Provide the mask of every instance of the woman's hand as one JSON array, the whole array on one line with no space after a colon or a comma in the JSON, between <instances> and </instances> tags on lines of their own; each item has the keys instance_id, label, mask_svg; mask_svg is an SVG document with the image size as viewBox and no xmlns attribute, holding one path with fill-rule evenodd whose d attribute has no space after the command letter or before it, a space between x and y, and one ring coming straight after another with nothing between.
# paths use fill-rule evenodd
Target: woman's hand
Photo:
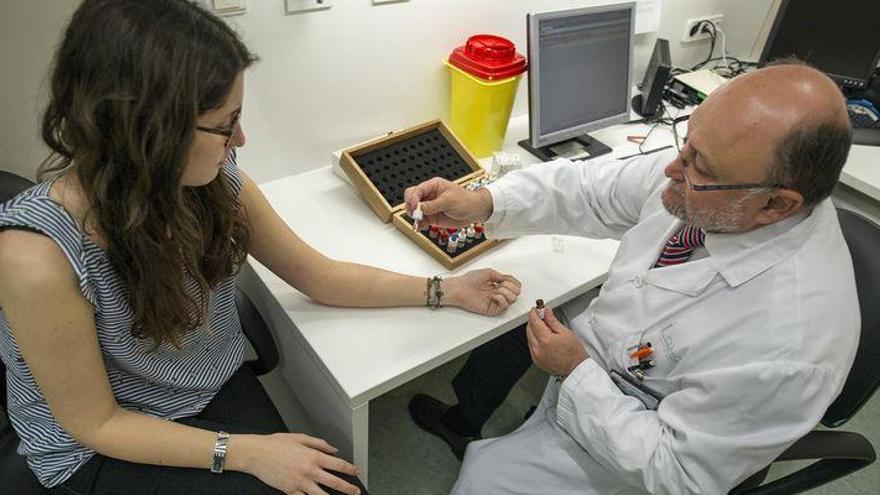
<instances>
[{"instance_id":1,"label":"woman's hand","mask_svg":"<svg viewBox=\"0 0 880 495\"><path fill-rule=\"evenodd\" d=\"M503 312L516 300L521 291L521 283L511 275L502 274L489 268L469 272L459 276L445 279L442 283L441 289L444 293L445 304L462 308L472 312L490 316L494 316Z\"/></svg>"},{"instance_id":2,"label":"woman's hand","mask_svg":"<svg viewBox=\"0 0 880 495\"><path fill-rule=\"evenodd\" d=\"M232 435L229 442L229 468L250 473L268 485L287 494L327 495L318 484L352 495L359 495L359 489L327 471L331 470L357 476L359 471L355 466L333 455L337 450L324 440L297 433L277 433L269 435Z\"/></svg>"}]
</instances>

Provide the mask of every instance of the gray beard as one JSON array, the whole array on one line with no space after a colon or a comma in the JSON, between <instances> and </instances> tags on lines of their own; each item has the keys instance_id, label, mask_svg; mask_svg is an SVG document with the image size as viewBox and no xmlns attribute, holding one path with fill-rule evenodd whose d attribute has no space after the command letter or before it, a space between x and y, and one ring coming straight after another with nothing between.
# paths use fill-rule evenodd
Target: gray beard
<instances>
[{"instance_id":1,"label":"gray beard","mask_svg":"<svg viewBox=\"0 0 880 495\"><path fill-rule=\"evenodd\" d=\"M664 191L664 197L667 191L677 200L669 204L663 200L664 208L671 214L677 217L686 223L702 229L708 233L730 233L739 231L744 215L745 205L753 196L762 192L760 189L750 192L724 208L715 210L693 213L686 210L683 189L686 185L669 180Z\"/></svg>"}]
</instances>

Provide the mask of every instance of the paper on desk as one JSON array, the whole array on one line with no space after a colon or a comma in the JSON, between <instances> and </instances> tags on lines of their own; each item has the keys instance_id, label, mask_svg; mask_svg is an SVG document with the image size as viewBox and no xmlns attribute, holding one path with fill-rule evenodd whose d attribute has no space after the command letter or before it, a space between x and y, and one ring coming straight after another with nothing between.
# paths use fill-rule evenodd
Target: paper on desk
<instances>
[{"instance_id":1,"label":"paper on desk","mask_svg":"<svg viewBox=\"0 0 880 495\"><path fill-rule=\"evenodd\" d=\"M663 0L637 0L636 11L636 15L635 34L638 34L657 31L659 27L662 8Z\"/></svg>"}]
</instances>

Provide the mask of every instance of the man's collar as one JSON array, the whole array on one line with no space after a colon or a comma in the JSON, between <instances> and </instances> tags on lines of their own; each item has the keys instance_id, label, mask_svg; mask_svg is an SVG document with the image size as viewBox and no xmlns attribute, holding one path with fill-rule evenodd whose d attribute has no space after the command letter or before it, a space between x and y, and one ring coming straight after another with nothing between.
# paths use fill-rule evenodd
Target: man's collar
<instances>
[{"instance_id":1,"label":"man's collar","mask_svg":"<svg viewBox=\"0 0 880 495\"><path fill-rule=\"evenodd\" d=\"M710 256L674 266L651 270L644 275L650 284L692 296L697 296L705 290L719 273L731 287L735 287L744 283L786 258L801 247L818 219L817 211L805 211L780 221L749 232L734 234L706 233L705 247ZM682 228L683 223L679 221L669 227L667 238ZM820 210L822 204L815 209Z\"/></svg>"},{"instance_id":2,"label":"man's collar","mask_svg":"<svg viewBox=\"0 0 880 495\"><path fill-rule=\"evenodd\" d=\"M807 210L794 214L782 220L748 232L732 234L709 233L706 237L705 246L719 272L732 287L736 287L763 272L789 256L802 246L811 228L817 221L818 216Z\"/></svg>"}]
</instances>

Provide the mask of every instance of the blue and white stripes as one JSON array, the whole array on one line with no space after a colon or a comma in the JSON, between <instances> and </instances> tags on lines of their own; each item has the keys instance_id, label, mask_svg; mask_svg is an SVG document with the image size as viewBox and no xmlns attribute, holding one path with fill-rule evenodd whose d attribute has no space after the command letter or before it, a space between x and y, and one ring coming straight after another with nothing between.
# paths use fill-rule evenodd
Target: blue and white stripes
<instances>
[{"instance_id":1,"label":"blue and white stripes","mask_svg":"<svg viewBox=\"0 0 880 495\"><path fill-rule=\"evenodd\" d=\"M74 218L48 195L52 182L48 181L37 185L0 206L0 228L17 227L41 232L55 241L67 257L78 279L81 293L94 307L95 326L110 384L117 401L122 408L166 419L175 419L198 414L243 362L244 340L234 303L234 277L225 280L211 293L209 302L210 328L189 332L181 339L182 349L176 349L169 342L152 351L152 339L136 339L131 333L132 312L119 276L100 247L85 237ZM76 443L56 422L23 359L3 313L0 308L0 356L7 367L8 407L11 422L21 440L18 452L28 457L28 463L44 486L51 487L61 484L95 453ZM222 169L237 195L242 183L232 154ZM192 280L187 280L187 289L194 290L197 284Z\"/></svg>"}]
</instances>

